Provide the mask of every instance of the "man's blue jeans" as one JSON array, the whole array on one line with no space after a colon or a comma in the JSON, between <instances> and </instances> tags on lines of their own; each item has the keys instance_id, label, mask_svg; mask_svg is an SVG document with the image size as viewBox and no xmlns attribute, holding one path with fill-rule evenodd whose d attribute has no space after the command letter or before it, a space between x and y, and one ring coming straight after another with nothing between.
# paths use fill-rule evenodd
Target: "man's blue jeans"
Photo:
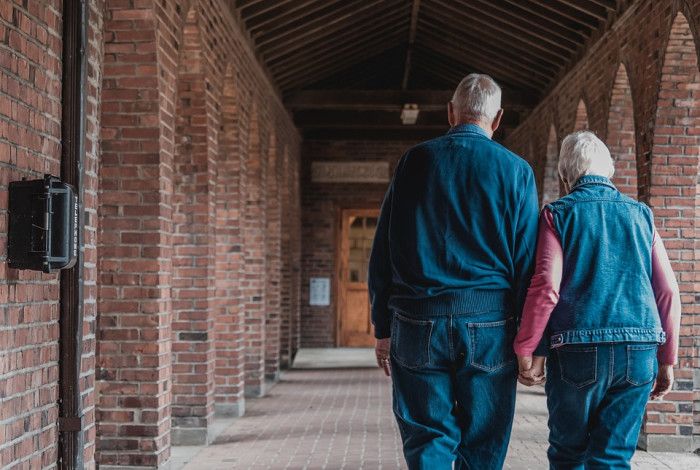
<instances>
[{"instance_id":1,"label":"man's blue jeans","mask_svg":"<svg viewBox=\"0 0 700 470\"><path fill-rule=\"evenodd\" d=\"M516 327L508 312L492 312L477 315L443 315L417 319L406 313L396 312L392 324L391 360L393 389L393 408L403 440L404 453L409 469L450 470L454 461L456 469L497 470L502 468L510 436L514 412L517 374L517 367L512 345Z\"/></svg>"},{"instance_id":2,"label":"man's blue jeans","mask_svg":"<svg viewBox=\"0 0 700 470\"><path fill-rule=\"evenodd\" d=\"M648 343L614 343L610 344L588 344L563 346L552 351L548 357L546 390L549 412L550 446L548 452L551 469L562 470L607 469L629 469L631 459L635 450L644 412L658 369L656 358L657 345Z\"/></svg>"}]
</instances>

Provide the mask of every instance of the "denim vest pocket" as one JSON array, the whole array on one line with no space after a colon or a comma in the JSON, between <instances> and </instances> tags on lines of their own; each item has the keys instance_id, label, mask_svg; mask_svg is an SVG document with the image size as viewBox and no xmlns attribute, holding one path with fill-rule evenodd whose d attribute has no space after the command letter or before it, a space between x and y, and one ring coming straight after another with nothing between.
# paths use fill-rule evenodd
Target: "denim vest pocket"
<instances>
[{"instance_id":1,"label":"denim vest pocket","mask_svg":"<svg viewBox=\"0 0 700 470\"><path fill-rule=\"evenodd\" d=\"M580 389L596 382L597 378L597 347L593 347L565 346L556 350L560 369L561 377L563 381Z\"/></svg>"},{"instance_id":2,"label":"denim vest pocket","mask_svg":"<svg viewBox=\"0 0 700 470\"><path fill-rule=\"evenodd\" d=\"M644 385L654 380L657 373L656 364L657 345L653 344L645 344L641 345L627 345L627 362L626 381L631 384L637 386Z\"/></svg>"},{"instance_id":3,"label":"denim vest pocket","mask_svg":"<svg viewBox=\"0 0 700 470\"><path fill-rule=\"evenodd\" d=\"M470 364L479 369L489 372L498 370L515 361L515 357L512 345L515 335L515 322L512 317L506 320L482 323L467 323L469 334L469 339L471 344L470 351Z\"/></svg>"},{"instance_id":4,"label":"denim vest pocket","mask_svg":"<svg viewBox=\"0 0 700 470\"><path fill-rule=\"evenodd\" d=\"M405 317L395 312L392 324L391 343L391 354L398 363L405 367L415 369L427 366L430 362L430 341L432 333L433 321L429 320L419 320Z\"/></svg>"}]
</instances>

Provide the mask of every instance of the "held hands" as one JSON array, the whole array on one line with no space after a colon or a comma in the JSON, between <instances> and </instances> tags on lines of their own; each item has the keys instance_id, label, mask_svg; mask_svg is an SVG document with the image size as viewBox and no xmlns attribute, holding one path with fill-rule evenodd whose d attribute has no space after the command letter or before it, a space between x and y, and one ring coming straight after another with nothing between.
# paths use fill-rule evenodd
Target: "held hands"
<instances>
[{"instance_id":1,"label":"held hands","mask_svg":"<svg viewBox=\"0 0 700 470\"><path fill-rule=\"evenodd\" d=\"M375 352L378 366L384 370L386 376L391 376L391 368L389 359L391 339L389 338L376 339Z\"/></svg>"},{"instance_id":2,"label":"held hands","mask_svg":"<svg viewBox=\"0 0 700 470\"><path fill-rule=\"evenodd\" d=\"M674 381L673 365L660 365L655 384L650 396L651 400L661 400L672 388Z\"/></svg>"},{"instance_id":3,"label":"held hands","mask_svg":"<svg viewBox=\"0 0 700 470\"><path fill-rule=\"evenodd\" d=\"M544 369L545 361L545 357L539 356L518 356L518 362L519 370L518 381L522 384L528 386L538 385L544 383L546 379Z\"/></svg>"}]
</instances>

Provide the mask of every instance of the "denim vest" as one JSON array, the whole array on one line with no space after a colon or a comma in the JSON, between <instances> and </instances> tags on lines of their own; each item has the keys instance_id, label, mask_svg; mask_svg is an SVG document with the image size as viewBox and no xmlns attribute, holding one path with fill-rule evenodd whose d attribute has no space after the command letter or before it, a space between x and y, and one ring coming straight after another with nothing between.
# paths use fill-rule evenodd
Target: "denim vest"
<instances>
[{"instance_id":1,"label":"denim vest","mask_svg":"<svg viewBox=\"0 0 700 470\"><path fill-rule=\"evenodd\" d=\"M548 325L552 347L575 343L653 342L665 343L665 335L662 330L651 282L652 270L651 254L654 234L653 215L648 207L620 193L607 177L588 175L580 178L574 185L570 194L546 206L553 214L553 223L562 245L564 260L559 300L552 314Z\"/></svg>"}]
</instances>

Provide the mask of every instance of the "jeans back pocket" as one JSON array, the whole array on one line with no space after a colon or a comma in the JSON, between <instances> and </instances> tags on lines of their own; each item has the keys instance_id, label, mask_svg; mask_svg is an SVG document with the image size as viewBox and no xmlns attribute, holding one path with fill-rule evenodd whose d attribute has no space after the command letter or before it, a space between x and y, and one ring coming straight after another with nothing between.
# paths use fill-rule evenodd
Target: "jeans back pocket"
<instances>
[{"instance_id":1,"label":"jeans back pocket","mask_svg":"<svg viewBox=\"0 0 700 470\"><path fill-rule=\"evenodd\" d=\"M561 379L565 382L578 388L582 388L596 382L597 378L597 347L579 346L564 346L557 349L557 357L560 367Z\"/></svg>"},{"instance_id":2,"label":"jeans back pocket","mask_svg":"<svg viewBox=\"0 0 700 470\"><path fill-rule=\"evenodd\" d=\"M627 362L626 381L633 385L638 386L647 384L653 380L657 373L657 363L656 359L657 351L657 344L635 344L633 345L627 345Z\"/></svg>"},{"instance_id":3,"label":"jeans back pocket","mask_svg":"<svg viewBox=\"0 0 700 470\"><path fill-rule=\"evenodd\" d=\"M477 323L467 323L469 333L470 347L470 364L479 369L489 372L498 370L509 364L514 362L515 358L513 347L513 342L515 335L515 322L513 318L504 320L491 322Z\"/></svg>"},{"instance_id":4,"label":"jeans back pocket","mask_svg":"<svg viewBox=\"0 0 700 470\"><path fill-rule=\"evenodd\" d=\"M395 313L393 317L391 339L391 354L398 363L407 368L422 368L430 364L430 341L432 333L433 321L429 320L419 320L406 317L399 314Z\"/></svg>"}]
</instances>

